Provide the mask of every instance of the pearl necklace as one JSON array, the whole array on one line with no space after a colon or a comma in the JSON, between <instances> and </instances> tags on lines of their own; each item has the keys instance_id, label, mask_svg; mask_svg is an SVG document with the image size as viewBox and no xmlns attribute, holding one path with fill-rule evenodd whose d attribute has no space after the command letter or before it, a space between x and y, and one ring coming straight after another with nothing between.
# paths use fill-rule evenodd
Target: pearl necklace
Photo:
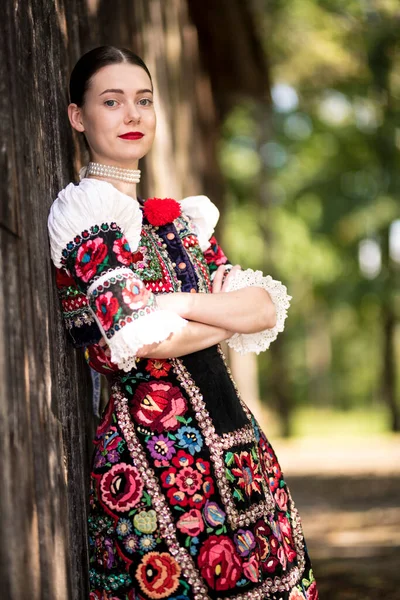
<instances>
[{"instance_id":1,"label":"pearl necklace","mask_svg":"<svg viewBox=\"0 0 400 600\"><path fill-rule=\"evenodd\" d=\"M130 183L139 183L141 171L137 170L122 168L103 164L95 162L89 162L88 167L83 167L80 171L80 177L82 178L91 175L116 179Z\"/></svg>"}]
</instances>

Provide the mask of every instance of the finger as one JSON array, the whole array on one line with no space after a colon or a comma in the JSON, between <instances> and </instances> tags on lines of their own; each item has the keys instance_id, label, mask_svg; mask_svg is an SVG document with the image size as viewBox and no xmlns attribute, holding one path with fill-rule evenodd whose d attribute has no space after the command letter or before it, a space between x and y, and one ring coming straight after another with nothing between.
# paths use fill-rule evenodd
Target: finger
<instances>
[{"instance_id":1,"label":"finger","mask_svg":"<svg viewBox=\"0 0 400 600\"><path fill-rule=\"evenodd\" d=\"M234 274L240 270L241 270L241 266L239 265L235 265L229 272L225 278L223 282L222 288L221 290L222 292L226 292L228 287L228 284L232 276L234 276Z\"/></svg>"},{"instance_id":2,"label":"finger","mask_svg":"<svg viewBox=\"0 0 400 600\"><path fill-rule=\"evenodd\" d=\"M222 282L225 271L225 266L221 265L217 270L214 277L213 281L213 285L212 289L213 293L219 293L221 290Z\"/></svg>"}]
</instances>

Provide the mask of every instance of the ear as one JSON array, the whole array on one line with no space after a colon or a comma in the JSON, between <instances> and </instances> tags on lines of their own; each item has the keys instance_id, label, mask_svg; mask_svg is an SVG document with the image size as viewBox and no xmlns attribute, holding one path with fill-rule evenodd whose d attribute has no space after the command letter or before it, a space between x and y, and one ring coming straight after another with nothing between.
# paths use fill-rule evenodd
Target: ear
<instances>
[{"instance_id":1,"label":"ear","mask_svg":"<svg viewBox=\"0 0 400 600\"><path fill-rule=\"evenodd\" d=\"M82 113L81 108L77 106L78 105L74 103L70 103L68 107L68 115L71 126L75 129L80 132L84 132L85 130L82 119Z\"/></svg>"}]
</instances>

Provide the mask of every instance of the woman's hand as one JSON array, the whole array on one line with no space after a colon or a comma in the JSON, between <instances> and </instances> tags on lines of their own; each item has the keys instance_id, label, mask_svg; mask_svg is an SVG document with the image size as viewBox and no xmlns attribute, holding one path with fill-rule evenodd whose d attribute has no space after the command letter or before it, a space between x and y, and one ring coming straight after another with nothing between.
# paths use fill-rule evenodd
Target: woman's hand
<instances>
[{"instance_id":1,"label":"woman's hand","mask_svg":"<svg viewBox=\"0 0 400 600\"><path fill-rule=\"evenodd\" d=\"M230 278L239 270L241 270L241 265L234 265L226 275L226 265L222 265L218 267L213 280L212 292L215 293L225 292L227 288L227 284Z\"/></svg>"}]
</instances>

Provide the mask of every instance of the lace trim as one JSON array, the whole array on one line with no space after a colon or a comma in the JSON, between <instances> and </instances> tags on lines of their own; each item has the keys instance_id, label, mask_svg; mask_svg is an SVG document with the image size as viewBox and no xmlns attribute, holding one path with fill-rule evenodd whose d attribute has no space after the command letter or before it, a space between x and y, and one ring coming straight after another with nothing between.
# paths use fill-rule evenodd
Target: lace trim
<instances>
[{"instance_id":1,"label":"lace trim","mask_svg":"<svg viewBox=\"0 0 400 600\"><path fill-rule=\"evenodd\" d=\"M179 332L187 325L188 321L171 311L165 310L155 310L155 311L140 317L133 322L127 324L114 334L112 338L107 340L111 353L110 359L113 363L117 364L119 369L127 372L136 367L136 362L135 358L137 353L143 346L161 342L166 340L171 334Z\"/></svg>"},{"instance_id":2,"label":"lace trim","mask_svg":"<svg viewBox=\"0 0 400 600\"><path fill-rule=\"evenodd\" d=\"M274 304L276 312L276 325L272 328L264 330L260 332L248 334L240 334L236 333L227 340L227 343L230 348L242 354L253 352L257 354L268 349L270 345L284 329L284 323L287 316L287 310L290 306L290 301L293 297L288 295L286 286L279 281L273 279L270 275L264 276L261 271L255 271L251 269L247 269L243 271L237 271L228 282L227 291L235 291L250 286L262 287L269 293Z\"/></svg>"}]
</instances>

